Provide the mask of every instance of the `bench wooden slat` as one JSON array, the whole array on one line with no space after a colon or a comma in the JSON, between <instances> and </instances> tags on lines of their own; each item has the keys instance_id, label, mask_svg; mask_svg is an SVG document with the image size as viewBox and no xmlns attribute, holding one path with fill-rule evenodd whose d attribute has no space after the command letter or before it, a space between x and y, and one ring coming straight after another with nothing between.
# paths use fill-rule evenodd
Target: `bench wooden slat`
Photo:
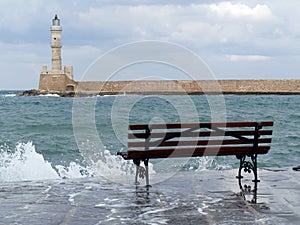
<instances>
[{"instance_id":1,"label":"bench wooden slat","mask_svg":"<svg viewBox=\"0 0 300 225\"><path fill-rule=\"evenodd\" d=\"M209 145L223 145L242 144L246 144L253 143L254 139L249 139L249 142L244 142L246 141L236 139L232 139L224 140L219 139L217 140L206 140L180 141L164 141L158 144L155 142L149 142L149 147L158 147L163 146L161 147L168 146L190 146ZM128 142L128 146L129 148L134 147L141 147L145 148L147 146L146 145L145 141L138 141L140 142L134 141L136 142ZM260 138L259 140L258 138L258 143L271 143L272 138Z\"/></svg>"},{"instance_id":2,"label":"bench wooden slat","mask_svg":"<svg viewBox=\"0 0 300 225\"><path fill-rule=\"evenodd\" d=\"M176 149L172 148L168 149L156 149L150 150L146 152L142 150L141 151L137 150L129 150L126 154L126 159L143 159L147 157L150 158L164 158L191 157L212 156L216 156L237 155L250 154L253 148L250 145L249 147L239 146L231 147L223 146L219 148L217 147L211 147L189 148L180 148ZM257 152L259 154L265 154L269 152L270 146L259 146Z\"/></svg>"},{"instance_id":3,"label":"bench wooden slat","mask_svg":"<svg viewBox=\"0 0 300 225\"><path fill-rule=\"evenodd\" d=\"M193 128L197 127L201 128L210 127L216 127L220 128L231 127L255 127L257 123L255 122L225 122L227 123L221 122L212 122L214 123L207 122L204 122L200 123L181 123L161 124L151 124L150 127L153 129L165 129L165 128L169 129L188 128ZM147 124L132 124L128 126L129 131L130 130L145 130L148 126ZM262 126L273 126L273 121L264 121L259 124Z\"/></svg>"},{"instance_id":4,"label":"bench wooden slat","mask_svg":"<svg viewBox=\"0 0 300 225\"><path fill-rule=\"evenodd\" d=\"M163 138L167 137L167 138L171 137L175 138L176 137L204 137L215 136L213 137L220 136L231 136L235 135L244 136L250 136L255 134L255 130L246 130L242 131L227 131L223 132L209 131L195 131L187 133L177 132L159 132L151 133L150 138ZM146 133L129 133L128 135L128 139L144 139L148 136L147 135ZM260 130L260 135L272 135L273 130Z\"/></svg>"}]
</instances>

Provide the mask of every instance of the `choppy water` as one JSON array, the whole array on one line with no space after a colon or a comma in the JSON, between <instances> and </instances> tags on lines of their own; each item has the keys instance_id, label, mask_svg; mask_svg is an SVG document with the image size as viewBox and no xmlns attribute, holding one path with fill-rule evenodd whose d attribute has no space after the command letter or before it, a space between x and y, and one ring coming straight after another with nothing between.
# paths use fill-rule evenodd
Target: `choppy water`
<instances>
[{"instance_id":1,"label":"choppy water","mask_svg":"<svg viewBox=\"0 0 300 225\"><path fill-rule=\"evenodd\" d=\"M117 151L126 150L126 141L128 121L135 123L154 121L161 122L175 122L180 120L184 113L185 122L210 121L212 116L209 104L205 96L188 96L193 102L187 101L187 96L154 96L150 97L144 96L106 96L90 98L81 98L74 110L74 98L64 98L52 96L16 97L14 91L0 91L0 182L30 180L39 180L57 178L87 177L112 173L108 176L122 175L132 172L132 165L115 156ZM270 152L266 155L258 157L259 167L281 167L294 166L300 164L300 102L299 95L249 95L245 96L227 95L225 99L227 121L250 121L271 120L275 121L272 146ZM180 170L197 170L205 166L211 169L229 169L238 167L238 161L233 157L218 157L212 161L204 159L194 159L181 166ZM87 106L92 104L95 113L94 117L97 136L102 142L105 149L98 149L99 146L93 143L94 137L88 138L84 135L75 137L73 130L74 120L77 127L82 126L82 131L89 133L92 128L89 121L77 123L72 117L72 113L79 107L83 117L91 112L91 108ZM166 170L157 163L153 162L152 173L168 172L179 169L168 165ZM94 161L92 166L88 154L97 154L98 150L103 155L97 156L104 159L100 162ZM194 114L189 117L190 108L195 106L197 110L197 118ZM129 111L124 107L132 105Z\"/></svg>"}]
</instances>

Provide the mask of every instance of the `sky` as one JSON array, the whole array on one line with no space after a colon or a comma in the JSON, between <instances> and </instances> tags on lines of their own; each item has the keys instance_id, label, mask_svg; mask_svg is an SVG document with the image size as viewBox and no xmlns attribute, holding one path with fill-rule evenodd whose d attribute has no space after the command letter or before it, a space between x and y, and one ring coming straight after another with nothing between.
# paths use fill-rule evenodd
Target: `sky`
<instances>
[{"instance_id":1,"label":"sky","mask_svg":"<svg viewBox=\"0 0 300 225\"><path fill-rule=\"evenodd\" d=\"M300 1L296 0L283 1L279 0L264 0L218 1L211 0L197 1L190 1L178 0L172 1L156 0L152 1L142 0L137 1L105 0L66 1L56 0L47 1L35 0L0 0L0 90L20 90L38 88L39 76L43 64L51 66L51 35L50 31L51 21L56 13L61 20L62 30L62 51L63 65L73 65L75 80L80 80L87 69L97 58L114 48L132 42L148 40L155 40L175 43L192 51L200 57L214 73L216 79L300 79ZM158 76L162 73L166 73L169 79L180 79L179 74L172 76L172 70L153 65L146 71ZM145 67L137 67L123 73L130 77L130 73L134 78L134 73L144 73Z\"/></svg>"}]
</instances>

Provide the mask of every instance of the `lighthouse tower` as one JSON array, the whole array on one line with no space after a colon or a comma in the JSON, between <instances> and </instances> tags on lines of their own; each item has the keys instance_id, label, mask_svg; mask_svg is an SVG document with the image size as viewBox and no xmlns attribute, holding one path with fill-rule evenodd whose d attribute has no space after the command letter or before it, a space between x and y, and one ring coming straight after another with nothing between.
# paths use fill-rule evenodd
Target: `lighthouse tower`
<instances>
[{"instance_id":1,"label":"lighthouse tower","mask_svg":"<svg viewBox=\"0 0 300 225\"><path fill-rule=\"evenodd\" d=\"M47 65L43 65L40 75L39 90L48 93L54 92L58 92L62 93L68 91L73 91L77 84L73 79L73 66L66 66L62 67L62 60L61 51L62 47L61 42L61 36L62 28L60 22L60 20L56 14L52 20L52 25L50 30L51 32L51 39L52 61L52 66L51 70L48 70Z\"/></svg>"},{"instance_id":2,"label":"lighthouse tower","mask_svg":"<svg viewBox=\"0 0 300 225\"><path fill-rule=\"evenodd\" d=\"M62 28L60 25L60 20L56 14L55 16L52 20L51 32L52 36L51 48L52 50L52 70L54 71L58 70L62 70L61 47L62 49L61 40L61 36Z\"/></svg>"}]
</instances>

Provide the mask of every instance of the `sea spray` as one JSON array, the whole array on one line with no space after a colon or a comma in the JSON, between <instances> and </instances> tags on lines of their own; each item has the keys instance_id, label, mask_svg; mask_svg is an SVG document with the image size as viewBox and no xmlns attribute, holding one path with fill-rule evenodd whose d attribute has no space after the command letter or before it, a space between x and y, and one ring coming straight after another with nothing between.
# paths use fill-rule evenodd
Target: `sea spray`
<instances>
[{"instance_id":1,"label":"sea spray","mask_svg":"<svg viewBox=\"0 0 300 225\"><path fill-rule=\"evenodd\" d=\"M94 176L94 172L91 168L87 168L75 162L70 162L69 166L57 165L52 165L51 163L44 159L43 155L36 152L35 147L31 142L26 143L18 143L14 149L9 148L6 144L0 146L0 182L13 182L33 180L38 180L57 179L90 177Z\"/></svg>"},{"instance_id":2,"label":"sea spray","mask_svg":"<svg viewBox=\"0 0 300 225\"><path fill-rule=\"evenodd\" d=\"M79 141L79 150L87 165L88 170L93 172L94 176L101 177L112 182L132 185L134 177L136 171L136 167L132 160L124 160L122 157L112 153L105 146L101 145L97 142L97 138L89 137L91 138L84 141ZM153 164L149 163L149 173L154 174L155 172L153 168ZM144 166L142 162L140 166ZM122 148L118 150L122 150Z\"/></svg>"},{"instance_id":3,"label":"sea spray","mask_svg":"<svg viewBox=\"0 0 300 225\"><path fill-rule=\"evenodd\" d=\"M4 144L0 146L0 182L13 182L33 180L62 179L66 179L90 177L101 177L111 181L118 182L124 178L132 183L133 176L132 176L135 171L135 165L130 161L124 161L121 157L113 155L107 150L103 151L102 159L90 165L84 165L77 162L70 162L69 166L59 165L54 165L44 159L43 154L37 153L35 147L31 141L26 143L18 143L14 149L11 149L8 145ZM152 163L150 165L150 173L155 173Z\"/></svg>"},{"instance_id":4,"label":"sea spray","mask_svg":"<svg viewBox=\"0 0 300 225\"><path fill-rule=\"evenodd\" d=\"M58 179L59 175L56 172L51 166L49 162L45 161L43 156L35 151L35 147L31 142L26 143L18 143L13 151L8 150L5 145L0 147L0 181L4 182L8 182L30 180Z\"/></svg>"},{"instance_id":5,"label":"sea spray","mask_svg":"<svg viewBox=\"0 0 300 225\"><path fill-rule=\"evenodd\" d=\"M200 172L206 170L228 170L233 168L233 165L228 163L224 157L218 157L218 159L217 161L215 157L208 156L204 156L206 157L196 157L194 162L195 166L193 169L194 170L198 172ZM222 160L223 158L223 162Z\"/></svg>"},{"instance_id":6,"label":"sea spray","mask_svg":"<svg viewBox=\"0 0 300 225\"><path fill-rule=\"evenodd\" d=\"M56 170L59 175L59 177L64 179L67 178L74 178L89 177L93 177L94 175L94 174L93 170L85 167L74 162L70 162L69 166L57 165L55 166Z\"/></svg>"},{"instance_id":7,"label":"sea spray","mask_svg":"<svg viewBox=\"0 0 300 225\"><path fill-rule=\"evenodd\" d=\"M136 167L132 160L125 160L121 157L120 156L112 155L109 150L104 150L101 155L101 158L96 162L88 166L93 171L95 176L105 178L105 179L115 183L121 183L127 185L132 185L134 181L134 175L136 171ZM149 173L152 174L156 173L154 169L153 168L153 164L149 163ZM143 163L141 163L141 166L143 166Z\"/></svg>"}]
</instances>

